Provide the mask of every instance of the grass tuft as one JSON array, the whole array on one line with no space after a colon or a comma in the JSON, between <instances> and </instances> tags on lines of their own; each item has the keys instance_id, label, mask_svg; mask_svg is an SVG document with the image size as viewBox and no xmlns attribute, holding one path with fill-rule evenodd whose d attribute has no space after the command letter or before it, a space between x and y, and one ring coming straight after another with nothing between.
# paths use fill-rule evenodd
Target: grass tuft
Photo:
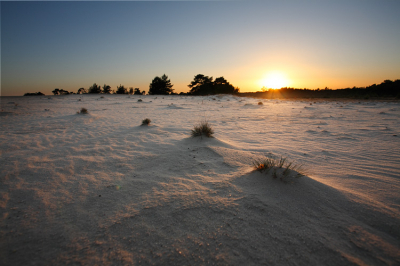
<instances>
[{"instance_id":1,"label":"grass tuft","mask_svg":"<svg viewBox=\"0 0 400 266\"><path fill-rule=\"evenodd\" d=\"M88 114L88 110L85 108L81 108L81 110L76 113L80 114Z\"/></svg>"},{"instance_id":2,"label":"grass tuft","mask_svg":"<svg viewBox=\"0 0 400 266\"><path fill-rule=\"evenodd\" d=\"M151 120L147 118L143 120L142 121L142 126L148 126L150 124Z\"/></svg>"},{"instance_id":3,"label":"grass tuft","mask_svg":"<svg viewBox=\"0 0 400 266\"><path fill-rule=\"evenodd\" d=\"M257 171L269 173L270 170L272 170L272 177L274 178L278 178L278 177L283 181L285 182L284 177L286 177L292 172L297 172L296 177L299 177L304 176L303 170L302 169L302 165L295 164L292 162L288 162L286 157L281 157L277 159L266 157L263 158L253 159L253 165Z\"/></svg>"},{"instance_id":4,"label":"grass tuft","mask_svg":"<svg viewBox=\"0 0 400 266\"><path fill-rule=\"evenodd\" d=\"M192 137L203 136L205 136L209 138L213 137L214 132L210 124L205 120L201 122L196 126L193 127L195 128L191 130L191 133Z\"/></svg>"},{"instance_id":5,"label":"grass tuft","mask_svg":"<svg viewBox=\"0 0 400 266\"><path fill-rule=\"evenodd\" d=\"M263 102L258 102L258 105L263 105Z\"/></svg>"}]
</instances>

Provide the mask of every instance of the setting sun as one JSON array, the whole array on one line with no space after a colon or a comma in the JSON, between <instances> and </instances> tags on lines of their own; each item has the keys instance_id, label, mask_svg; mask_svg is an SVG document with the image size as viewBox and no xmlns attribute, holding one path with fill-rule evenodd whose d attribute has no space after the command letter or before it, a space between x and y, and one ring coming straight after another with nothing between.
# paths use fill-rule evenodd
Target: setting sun
<instances>
[{"instance_id":1,"label":"setting sun","mask_svg":"<svg viewBox=\"0 0 400 266\"><path fill-rule=\"evenodd\" d=\"M280 88L289 86L289 81L283 73L279 72L271 72L267 74L264 79L261 80L260 85L263 87L270 89L280 89Z\"/></svg>"}]
</instances>

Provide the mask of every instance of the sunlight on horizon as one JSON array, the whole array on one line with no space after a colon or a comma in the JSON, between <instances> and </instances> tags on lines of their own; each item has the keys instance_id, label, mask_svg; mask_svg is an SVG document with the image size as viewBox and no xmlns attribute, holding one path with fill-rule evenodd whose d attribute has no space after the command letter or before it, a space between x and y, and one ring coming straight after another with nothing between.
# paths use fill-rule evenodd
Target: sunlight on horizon
<instances>
[{"instance_id":1,"label":"sunlight on horizon","mask_svg":"<svg viewBox=\"0 0 400 266\"><path fill-rule=\"evenodd\" d=\"M263 79L260 80L260 86L265 88L272 89L279 89L283 87L288 87L290 83L290 81L284 73L278 71L274 71L266 74Z\"/></svg>"}]
</instances>

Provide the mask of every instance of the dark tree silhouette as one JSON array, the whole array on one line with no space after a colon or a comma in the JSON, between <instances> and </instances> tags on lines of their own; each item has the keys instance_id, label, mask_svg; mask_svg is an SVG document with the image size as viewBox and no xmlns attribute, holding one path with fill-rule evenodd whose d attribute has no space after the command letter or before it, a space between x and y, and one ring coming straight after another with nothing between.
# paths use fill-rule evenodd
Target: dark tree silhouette
<instances>
[{"instance_id":1,"label":"dark tree silhouette","mask_svg":"<svg viewBox=\"0 0 400 266\"><path fill-rule=\"evenodd\" d=\"M194 80L187 86L192 89L189 92L189 94L197 95L220 94L227 94L238 93L239 89L238 88L234 88L227 80L222 77L217 78L214 82L212 77L204 76L203 74L199 74L194 77Z\"/></svg>"},{"instance_id":2,"label":"dark tree silhouette","mask_svg":"<svg viewBox=\"0 0 400 266\"><path fill-rule=\"evenodd\" d=\"M34 93L25 93L24 96L43 96L46 95L40 92L36 92Z\"/></svg>"},{"instance_id":3,"label":"dark tree silhouette","mask_svg":"<svg viewBox=\"0 0 400 266\"><path fill-rule=\"evenodd\" d=\"M213 77L204 76L203 74L199 74L195 76L194 79L188 86L191 89L189 93L191 94L198 95L203 95L212 93L213 81Z\"/></svg>"},{"instance_id":4,"label":"dark tree silhouette","mask_svg":"<svg viewBox=\"0 0 400 266\"><path fill-rule=\"evenodd\" d=\"M134 93L134 95L142 95L142 93L139 88L135 88Z\"/></svg>"},{"instance_id":5,"label":"dark tree silhouette","mask_svg":"<svg viewBox=\"0 0 400 266\"><path fill-rule=\"evenodd\" d=\"M130 87L129 89L129 93L130 95L134 94L134 90L133 87Z\"/></svg>"},{"instance_id":6,"label":"dark tree silhouette","mask_svg":"<svg viewBox=\"0 0 400 266\"><path fill-rule=\"evenodd\" d=\"M392 80L383 80L385 81L378 85L372 85L366 88L369 93L373 96L384 97L393 97L400 98L400 80L390 81Z\"/></svg>"},{"instance_id":7,"label":"dark tree silhouette","mask_svg":"<svg viewBox=\"0 0 400 266\"><path fill-rule=\"evenodd\" d=\"M339 89L331 89L327 87L324 89L319 89L315 90L304 88L303 89L297 88L291 88L285 87L278 90L261 91L254 93L241 93L241 96L247 96L267 98L336 98L350 98L363 99L378 98L382 97L387 98L394 98L400 99L400 80L390 81L392 80L386 80L379 84L375 84L365 87L358 87Z\"/></svg>"},{"instance_id":8,"label":"dark tree silhouette","mask_svg":"<svg viewBox=\"0 0 400 266\"><path fill-rule=\"evenodd\" d=\"M149 90L148 94L153 95L159 94L163 95L167 95L173 92L172 86L173 88L173 86L167 76L164 74L161 78L159 77L158 76L153 79L152 82L149 87Z\"/></svg>"},{"instance_id":9,"label":"dark tree silhouette","mask_svg":"<svg viewBox=\"0 0 400 266\"><path fill-rule=\"evenodd\" d=\"M98 85L95 83L90 87L89 88L88 94L89 93L97 93L97 94L101 93L102 90L101 89L100 85Z\"/></svg>"},{"instance_id":10,"label":"dark tree silhouette","mask_svg":"<svg viewBox=\"0 0 400 266\"><path fill-rule=\"evenodd\" d=\"M55 95L66 95L70 94L70 92L62 89L61 90L57 88L55 89L51 92Z\"/></svg>"},{"instance_id":11,"label":"dark tree silhouette","mask_svg":"<svg viewBox=\"0 0 400 266\"><path fill-rule=\"evenodd\" d=\"M102 93L106 94L110 94L111 92L111 86L110 86L106 84L104 84L103 87Z\"/></svg>"},{"instance_id":12,"label":"dark tree silhouette","mask_svg":"<svg viewBox=\"0 0 400 266\"><path fill-rule=\"evenodd\" d=\"M126 89L123 85L119 85L118 87L117 85L117 89L116 94L128 94L128 92L127 87Z\"/></svg>"},{"instance_id":13,"label":"dark tree silhouette","mask_svg":"<svg viewBox=\"0 0 400 266\"><path fill-rule=\"evenodd\" d=\"M85 89L86 88L81 87L83 88L80 88L78 89L77 94L86 94L87 93Z\"/></svg>"},{"instance_id":14,"label":"dark tree silhouette","mask_svg":"<svg viewBox=\"0 0 400 266\"><path fill-rule=\"evenodd\" d=\"M237 93L239 92L239 88L236 88L230 84L227 80L222 77L218 77L220 78L216 78L213 84L214 86L214 91L219 94L232 94Z\"/></svg>"},{"instance_id":15,"label":"dark tree silhouette","mask_svg":"<svg viewBox=\"0 0 400 266\"><path fill-rule=\"evenodd\" d=\"M66 95L70 94L70 92L66 90L61 89L60 91L59 89L59 94L62 95Z\"/></svg>"}]
</instances>

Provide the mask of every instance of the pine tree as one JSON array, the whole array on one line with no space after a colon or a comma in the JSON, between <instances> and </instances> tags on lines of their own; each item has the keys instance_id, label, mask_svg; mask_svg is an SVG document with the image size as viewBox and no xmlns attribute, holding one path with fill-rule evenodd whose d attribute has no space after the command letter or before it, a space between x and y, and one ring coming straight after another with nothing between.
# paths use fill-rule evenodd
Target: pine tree
<instances>
[{"instance_id":1,"label":"pine tree","mask_svg":"<svg viewBox=\"0 0 400 266\"><path fill-rule=\"evenodd\" d=\"M164 74L161 78L159 77L158 76L153 79L152 82L149 87L149 91L148 94L153 95L158 94L167 95L173 92L171 81L167 78L169 77Z\"/></svg>"}]
</instances>

